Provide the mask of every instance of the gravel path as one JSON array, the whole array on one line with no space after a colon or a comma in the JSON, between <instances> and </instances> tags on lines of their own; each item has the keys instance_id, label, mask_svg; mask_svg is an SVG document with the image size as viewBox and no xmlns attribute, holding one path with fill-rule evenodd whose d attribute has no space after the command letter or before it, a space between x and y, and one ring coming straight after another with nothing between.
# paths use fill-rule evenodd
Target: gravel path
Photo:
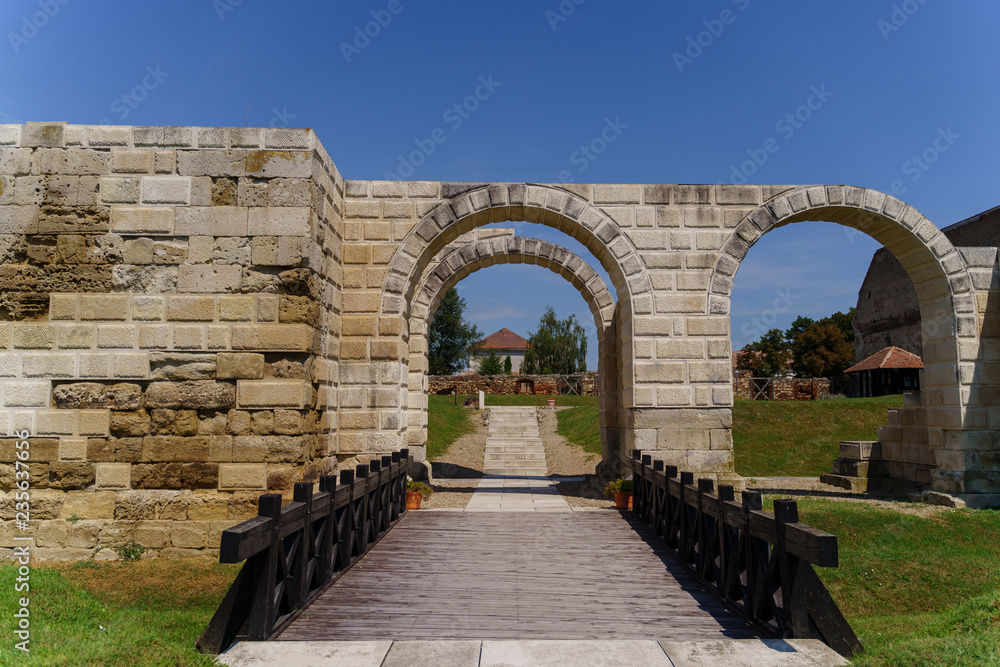
<instances>
[{"instance_id":1,"label":"gravel path","mask_svg":"<svg viewBox=\"0 0 1000 667\"><path fill-rule=\"evenodd\" d=\"M479 411L470 416L470 422L476 427L473 432L459 437L449 448L446 454L432 461L432 475L435 480L447 478L473 479L482 477L487 430Z\"/></svg>"}]
</instances>

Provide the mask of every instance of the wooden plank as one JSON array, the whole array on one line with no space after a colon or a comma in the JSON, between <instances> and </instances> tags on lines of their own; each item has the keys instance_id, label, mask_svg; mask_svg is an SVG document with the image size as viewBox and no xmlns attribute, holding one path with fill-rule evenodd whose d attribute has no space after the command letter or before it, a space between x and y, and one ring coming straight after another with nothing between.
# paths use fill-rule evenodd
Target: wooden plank
<instances>
[{"instance_id":1,"label":"wooden plank","mask_svg":"<svg viewBox=\"0 0 1000 667\"><path fill-rule=\"evenodd\" d=\"M519 513L417 513L408 513L385 538L298 617L278 638L283 640L310 639L358 640L379 637L398 639L611 638L708 639L726 636L751 638L761 636L697 582L654 536L617 513L543 514Z\"/></svg>"}]
</instances>

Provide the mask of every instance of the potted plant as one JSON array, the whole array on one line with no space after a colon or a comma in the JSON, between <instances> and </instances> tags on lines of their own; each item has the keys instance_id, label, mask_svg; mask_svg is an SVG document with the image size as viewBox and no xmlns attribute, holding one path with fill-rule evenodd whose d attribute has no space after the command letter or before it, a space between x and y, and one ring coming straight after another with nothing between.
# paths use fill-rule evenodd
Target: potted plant
<instances>
[{"instance_id":1,"label":"potted plant","mask_svg":"<svg viewBox=\"0 0 1000 667\"><path fill-rule=\"evenodd\" d=\"M621 478L607 483L604 490L604 495L609 498L614 498L617 509L630 509L632 502L633 481L630 479L624 479Z\"/></svg>"},{"instance_id":2,"label":"potted plant","mask_svg":"<svg viewBox=\"0 0 1000 667\"><path fill-rule=\"evenodd\" d=\"M430 496L433 492L430 486L423 482L419 482L411 479L407 481L406 506L406 510L419 509L421 504L422 500Z\"/></svg>"}]
</instances>

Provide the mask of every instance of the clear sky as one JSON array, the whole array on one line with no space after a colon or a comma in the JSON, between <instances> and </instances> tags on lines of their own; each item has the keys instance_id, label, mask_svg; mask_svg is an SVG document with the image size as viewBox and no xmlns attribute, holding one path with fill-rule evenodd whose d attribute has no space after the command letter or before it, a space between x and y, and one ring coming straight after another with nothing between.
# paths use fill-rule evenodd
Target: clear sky
<instances>
[{"instance_id":1,"label":"clear sky","mask_svg":"<svg viewBox=\"0 0 1000 667\"><path fill-rule=\"evenodd\" d=\"M246 0L149 1L5 0L0 6L0 122L63 120L74 123L313 127L346 178L373 179L402 176L430 180L655 183L845 183L893 191L942 227L997 205L1000 49L995 46L1000 7L994 0L842 0L828 3L750 0L615 3L584 0L490 3L371 0L347 3ZM797 314L819 317L852 306L877 243L829 224L801 224L769 233L753 248L737 276L733 307L734 346L740 347L768 326L786 327ZM573 312L593 332L592 316L569 283L538 267L503 266L483 270L458 284L471 316L486 334L505 326L527 337L548 304L562 317ZM581 249L553 230L521 223L517 231ZM580 152L608 126L614 139L599 156ZM454 111L479 90L474 110ZM591 342L590 367L596 367L596 343Z\"/></svg>"}]
</instances>

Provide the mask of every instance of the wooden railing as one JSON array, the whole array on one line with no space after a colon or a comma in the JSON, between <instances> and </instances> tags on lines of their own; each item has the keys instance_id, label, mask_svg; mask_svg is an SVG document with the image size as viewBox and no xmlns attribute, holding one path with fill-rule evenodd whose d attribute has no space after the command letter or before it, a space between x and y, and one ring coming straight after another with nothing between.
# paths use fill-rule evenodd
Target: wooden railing
<instances>
[{"instance_id":1,"label":"wooden railing","mask_svg":"<svg viewBox=\"0 0 1000 667\"><path fill-rule=\"evenodd\" d=\"M312 483L296 483L292 502L283 507L281 494L260 495L258 516L224 531L221 538L220 563L237 563L246 561L197 644L198 649L206 653L220 654L238 640L266 640L276 635L294 619L301 609L320 594L373 546L405 512L406 476L410 460L408 450L404 449L364 465L358 465L355 471L340 471L339 485L334 475L320 476L318 493L312 493Z\"/></svg>"},{"instance_id":2,"label":"wooden railing","mask_svg":"<svg viewBox=\"0 0 1000 667\"><path fill-rule=\"evenodd\" d=\"M716 493L711 479L699 479L695 486L693 473L681 472L634 449L631 463L634 484L632 513L678 555L687 568L758 627L779 638L818 638L846 658L861 652L863 646L811 566L834 567L838 565L837 536L800 524L795 501L774 500L774 514L762 512L762 498L759 492L743 491L742 502L735 502L733 486L720 485Z\"/></svg>"}]
</instances>

